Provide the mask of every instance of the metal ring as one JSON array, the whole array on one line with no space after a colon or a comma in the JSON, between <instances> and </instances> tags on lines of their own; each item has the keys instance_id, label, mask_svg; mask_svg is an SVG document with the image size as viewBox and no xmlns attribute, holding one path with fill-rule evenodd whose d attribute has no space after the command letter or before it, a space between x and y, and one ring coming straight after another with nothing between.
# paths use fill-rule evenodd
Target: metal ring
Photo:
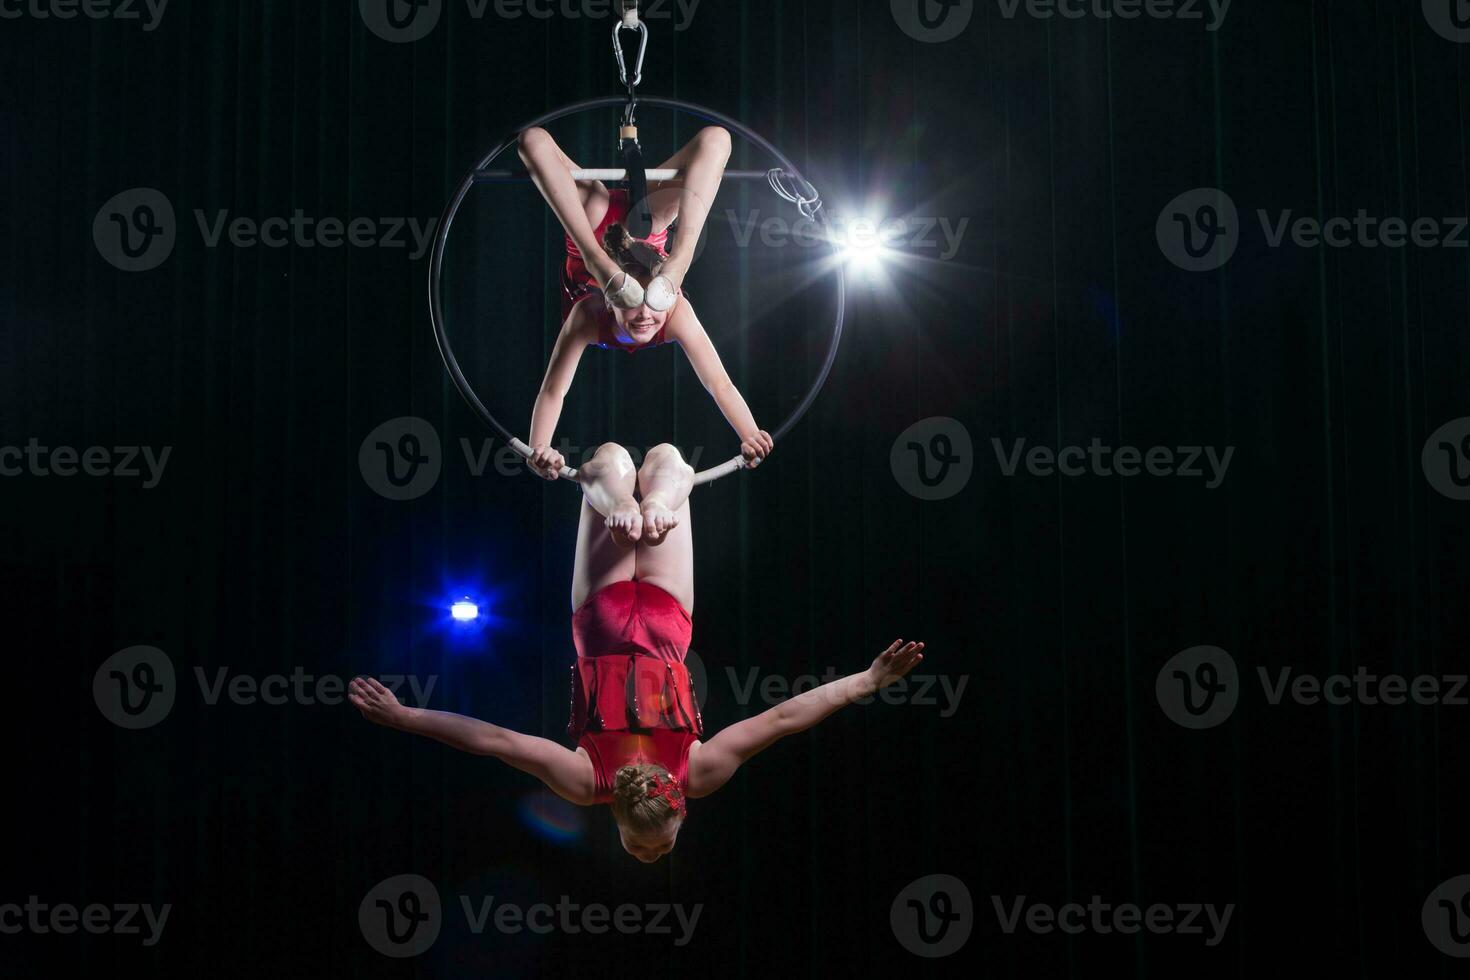
<instances>
[{"instance_id":1,"label":"metal ring","mask_svg":"<svg viewBox=\"0 0 1470 980\"><path fill-rule=\"evenodd\" d=\"M441 284L444 253L452 223L475 181L476 173L486 170L495 159L516 145L523 131L583 112L621 106L624 101L621 97L599 97L555 109L520 126L477 163L464 178L442 216L435 238L430 264L429 283L430 314L438 348L452 382L473 412L486 424L498 433L525 458L530 449L493 416L476 394L453 353L445 327ZM773 440L779 442L804 417L825 384L835 362L843 334L845 315L845 276L841 262L835 265L837 309L832 333L822 365L806 394L773 434ZM676 99L647 97L642 100L645 104L689 114L733 130L774 157L789 174L804 180L795 165L773 144L738 121L713 109ZM745 467L742 455L696 474L695 485L707 483ZM817 210L818 219L835 254L840 252L824 210ZM560 477L574 480L577 471L564 467Z\"/></svg>"}]
</instances>

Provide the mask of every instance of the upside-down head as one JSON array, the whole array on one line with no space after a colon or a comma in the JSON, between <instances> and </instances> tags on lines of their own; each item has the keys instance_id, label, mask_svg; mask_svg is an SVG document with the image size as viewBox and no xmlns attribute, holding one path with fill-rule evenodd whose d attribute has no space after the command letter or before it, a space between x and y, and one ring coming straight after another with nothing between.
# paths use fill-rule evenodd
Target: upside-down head
<instances>
[{"instance_id":1,"label":"upside-down head","mask_svg":"<svg viewBox=\"0 0 1470 980\"><path fill-rule=\"evenodd\" d=\"M653 272L666 258L665 254L646 241L634 238L626 227L618 222L607 227L603 240L604 251L614 260L625 273L635 279L646 289L653 277ZM650 342L663 328L672 310L655 311L643 303L631 309L611 307L620 325L630 338L641 344Z\"/></svg>"},{"instance_id":2,"label":"upside-down head","mask_svg":"<svg viewBox=\"0 0 1470 980\"><path fill-rule=\"evenodd\" d=\"M652 863L672 850L687 811L683 789L664 766L649 763L623 765L615 774L611 807L624 849L644 863Z\"/></svg>"}]
</instances>

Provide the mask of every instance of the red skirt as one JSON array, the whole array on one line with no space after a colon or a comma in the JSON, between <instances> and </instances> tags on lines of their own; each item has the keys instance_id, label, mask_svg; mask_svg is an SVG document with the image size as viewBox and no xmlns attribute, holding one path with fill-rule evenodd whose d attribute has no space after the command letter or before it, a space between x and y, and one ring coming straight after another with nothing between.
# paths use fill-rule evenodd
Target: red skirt
<instances>
[{"instance_id":1,"label":"red skirt","mask_svg":"<svg viewBox=\"0 0 1470 980\"><path fill-rule=\"evenodd\" d=\"M572 673L571 711L568 732L577 739L586 731L648 732L654 728L702 733L702 720L685 660L692 632L692 618L672 595L646 582L627 581L611 584L591 596L573 615L573 634L578 654Z\"/></svg>"}]
</instances>

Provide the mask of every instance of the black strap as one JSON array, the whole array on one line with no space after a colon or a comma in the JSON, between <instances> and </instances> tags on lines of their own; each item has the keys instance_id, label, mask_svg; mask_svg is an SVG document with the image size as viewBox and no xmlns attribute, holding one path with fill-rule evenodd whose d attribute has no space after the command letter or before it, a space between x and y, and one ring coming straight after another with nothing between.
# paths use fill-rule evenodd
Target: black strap
<instances>
[{"instance_id":1,"label":"black strap","mask_svg":"<svg viewBox=\"0 0 1470 980\"><path fill-rule=\"evenodd\" d=\"M627 219L627 226L630 234L637 239L646 239L652 234L653 218L649 198L646 172L640 147L636 139L626 138L620 141L621 155L626 172L629 198L629 211Z\"/></svg>"}]
</instances>

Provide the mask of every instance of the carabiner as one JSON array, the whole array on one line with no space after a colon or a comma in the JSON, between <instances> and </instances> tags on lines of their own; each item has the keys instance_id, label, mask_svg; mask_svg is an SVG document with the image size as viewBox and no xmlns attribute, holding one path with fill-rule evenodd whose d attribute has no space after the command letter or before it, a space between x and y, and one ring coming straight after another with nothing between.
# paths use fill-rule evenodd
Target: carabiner
<instances>
[{"instance_id":1,"label":"carabiner","mask_svg":"<svg viewBox=\"0 0 1470 980\"><path fill-rule=\"evenodd\" d=\"M622 84L626 86L635 87L641 84L643 65L647 50L649 35L646 23L639 19L634 26L628 26L621 20L614 24L612 35L613 44ZM630 30L640 34L638 53L632 81L630 82L620 35L623 30Z\"/></svg>"}]
</instances>

